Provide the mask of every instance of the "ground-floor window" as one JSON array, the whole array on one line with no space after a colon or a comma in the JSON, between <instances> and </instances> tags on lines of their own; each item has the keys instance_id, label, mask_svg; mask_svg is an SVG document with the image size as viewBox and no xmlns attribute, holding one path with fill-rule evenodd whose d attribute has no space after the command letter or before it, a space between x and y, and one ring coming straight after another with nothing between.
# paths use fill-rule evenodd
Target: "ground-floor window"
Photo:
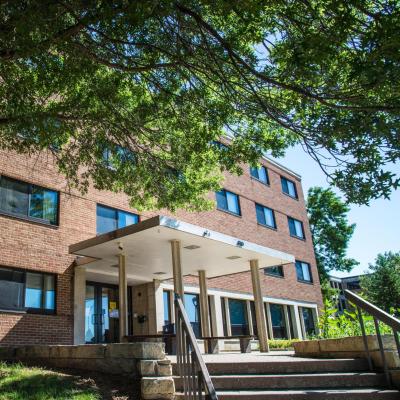
<instances>
[{"instance_id":1,"label":"ground-floor window","mask_svg":"<svg viewBox=\"0 0 400 400\"><path fill-rule=\"evenodd\" d=\"M55 313L55 308L56 291L55 286L55 275L17 270L9 268L0 267L0 309L9 310L24 311L36 313Z\"/></svg>"},{"instance_id":2,"label":"ground-floor window","mask_svg":"<svg viewBox=\"0 0 400 400\"><path fill-rule=\"evenodd\" d=\"M313 309L311 308L302 307L302 313L304 324L304 326L305 332L307 336L311 336L315 335L316 331L315 330L315 323L313 313Z\"/></svg>"},{"instance_id":3,"label":"ground-floor window","mask_svg":"<svg viewBox=\"0 0 400 400\"><path fill-rule=\"evenodd\" d=\"M269 305L270 309L272 329L274 339L288 339L287 330L284 309L283 305L270 303Z\"/></svg>"},{"instance_id":4,"label":"ground-floor window","mask_svg":"<svg viewBox=\"0 0 400 400\"><path fill-rule=\"evenodd\" d=\"M184 293L184 305L190 322L196 337L199 338L201 337L201 327L200 314L199 295L191 293Z\"/></svg>"},{"instance_id":5,"label":"ground-floor window","mask_svg":"<svg viewBox=\"0 0 400 400\"><path fill-rule=\"evenodd\" d=\"M231 329L231 336L249 335L249 326L248 321L246 301L244 300L232 299L228 299Z\"/></svg>"},{"instance_id":6,"label":"ground-floor window","mask_svg":"<svg viewBox=\"0 0 400 400\"><path fill-rule=\"evenodd\" d=\"M166 290L164 290L163 293L163 299L164 319L164 326L170 325L172 321L171 318L171 308L170 291Z\"/></svg>"}]
</instances>

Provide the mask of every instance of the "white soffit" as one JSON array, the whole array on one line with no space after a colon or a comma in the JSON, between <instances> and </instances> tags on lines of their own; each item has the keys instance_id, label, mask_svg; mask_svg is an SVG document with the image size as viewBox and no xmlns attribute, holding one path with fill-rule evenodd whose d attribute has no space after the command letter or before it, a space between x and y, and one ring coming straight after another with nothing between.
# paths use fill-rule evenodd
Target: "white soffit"
<instances>
[{"instance_id":1,"label":"white soffit","mask_svg":"<svg viewBox=\"0 0 400 400\"><path fill-rule=\"evenodd\" d=\"M117 274L117 254L125 254L128 278L132 281L147 282L157 279L167 279L172 278L171 240L180 240L182 249L182 275L195 274L200 270L205 270L208 278L245 271L249 271L249 260L258 258L260 268L294 262L294 256L289 254L266 247L168 217L162 216L157 216L134 225L101 235L70 246L70 253L98 259L85 266L88 271L106 274ZM123 250L118 249L122 245Z\"/></svg>"}]
</instances>

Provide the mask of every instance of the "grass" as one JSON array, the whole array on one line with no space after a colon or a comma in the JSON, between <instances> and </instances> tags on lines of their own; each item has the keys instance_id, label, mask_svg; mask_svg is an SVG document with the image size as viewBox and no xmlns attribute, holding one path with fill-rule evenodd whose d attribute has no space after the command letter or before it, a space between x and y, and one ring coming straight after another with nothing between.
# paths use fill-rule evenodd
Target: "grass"
<instances>
[{"instance_id":1,"label":"grass","mask_svg":"<svg viewBox=\"0 0 400 400\"><path fill-rule=\"evenodd\" d=\"M85 379L81 377L39 368L31 368L26 367L21 364L10 364L0 363L0 400L98 400L102 398L97 387L91 379Z\"/></svg>"}]
</instances>

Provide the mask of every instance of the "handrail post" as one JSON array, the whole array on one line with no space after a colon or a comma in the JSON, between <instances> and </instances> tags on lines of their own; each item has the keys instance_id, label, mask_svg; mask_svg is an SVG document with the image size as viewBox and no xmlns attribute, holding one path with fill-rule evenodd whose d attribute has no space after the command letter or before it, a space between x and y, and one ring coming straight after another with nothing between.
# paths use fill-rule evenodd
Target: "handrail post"
<instances>
[{"instance_id":1,"label":"handrail post","mask_svg":"<svg viewBox=\"0 0 400 400\"><path fill-rule=\"evenodd\" d=\"M387 382L390 387L392 387L391 377L389 372L386 358L382 339L379 326L379 321L374 316L375 331L376 329L377 338L381 355L381 357Z\"/></svg>"},{"instance_id":2,"label":"handrail post","mask_svg":"<svg viewBox=\"0 0 400 400\"><path fill-rule=\"evenodd\" d=\"M368 342L365 329L364 323L361 310L360 307L357 306L357 312L361 328L364 345L368 361L369 369L371 372L373 369L373 368L371 356L369 349Z\"/></svg>"}]
</instances>

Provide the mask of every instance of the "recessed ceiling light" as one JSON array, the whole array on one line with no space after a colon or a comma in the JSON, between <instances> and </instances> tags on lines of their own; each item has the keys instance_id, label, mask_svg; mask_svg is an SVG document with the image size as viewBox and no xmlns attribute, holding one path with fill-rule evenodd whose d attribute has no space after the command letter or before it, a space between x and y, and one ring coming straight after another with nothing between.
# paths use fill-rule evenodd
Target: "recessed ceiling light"
<instances>
[{"instance_id":1,"label":"recessed ceiling light","mask_svg":"<svg viewBox=\"0 0 400 400\"><path fill-rule=\"evenodd\" d=\"M165 275L166 273L167 272L159 271L157 272L155 272L154 275Z\"/></svg>"},{"instance_id":2,"label":"recessed ceiling light","mask_svg":"<svg viewBox=\"0 0 400 400\"><path fill-rule=\"evenodd\" d=\"M225 257L228 258L226 259L233 260L241 258L241 256L234 255L232 256Z\"/></svg>"},{"instance_id":3,"label":"recessed ceiling light","mask_svg":"<svg viewBox=\"0 0 400 400\"><path fill-rule=\"evenodd\" d=\"M110 267L115 268L119 268L119 264L114 264L110 265Z\"/></svg>"},{"instance_id":4,"label":"recessed ceiling light","mask_svg":"<svg viewBox=\"0 0 400 400\"><path fill-rule=\"evenodd\" d=\"M189 246L184 246L185 249L192 250L200 248L200 246L196 245L187 245Z\"/></svg>"}]
</instances>

